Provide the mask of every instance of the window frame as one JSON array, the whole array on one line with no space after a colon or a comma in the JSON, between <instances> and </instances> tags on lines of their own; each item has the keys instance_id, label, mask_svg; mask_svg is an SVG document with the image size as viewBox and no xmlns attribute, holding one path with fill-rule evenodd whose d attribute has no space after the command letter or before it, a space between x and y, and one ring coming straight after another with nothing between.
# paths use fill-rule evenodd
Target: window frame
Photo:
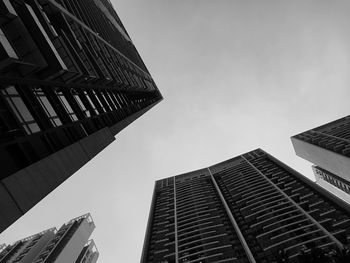
<instances>
[{"instance_id":1,"label":"window frame","mask_svg":"<svg viewBox=\"0 0 350 263\"><path fill-rule=\"evenodd\" d=\"M4 99L4 100L9 107L10 111L13 112L15 118L18 123L23 129L27 135L30 135L41 131L41 129L38 124L25 102L22 98L18 92L17 88L13 85L9 85L9 86L2 88L1 89L1 95ZM21 107L22 105L22 111L18 106L18 101L20 101ZM9 89L14 89L10 93ZM24 109L27 112L23 112ZM15 102L17 99L17 103ZM29 119L25 118L29 117ZM27 117L24 116L27 115Z\"/></svg>"},{"instance_id":2,"label":"window frame","mask_svg":"<svg viewBox=\"0 0 350 263\"><path fill-rule=\"evenodd\" d=\"M36 98L45 112L46 116L49 118L50 122L54 127L58 127L62 125L63 125L62 121L59 117L56 111L51 103L45 93L41 87L35 87L33 90L33 92ZM46 104L44 100L41 98L44 98L51 108L51 109L48 109ZM53 114L52 115L50 110L51 110L55 113Z\"/></svg>"}]
</instances>

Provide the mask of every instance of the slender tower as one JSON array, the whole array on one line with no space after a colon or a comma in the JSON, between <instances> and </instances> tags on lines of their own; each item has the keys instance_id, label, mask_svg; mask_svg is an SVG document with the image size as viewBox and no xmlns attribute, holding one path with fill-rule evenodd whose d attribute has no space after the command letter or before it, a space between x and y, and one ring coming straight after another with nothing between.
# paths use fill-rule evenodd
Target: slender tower
<instances>
[{"instance_id":1,"label":"slender tower","mask_svg":"<svg viewBox=\"0 0 350 263\"><path fill-rule=\"evenodd\" d=\"M161 100L161 95L118 16L108 0L0 0L0 158L1 166L0 181L0 211L6 211L5 215L0 212L0 233L107 146L115 140L114 136Z\"/></svg>"},{"instance_id":2,"label":"slender tower","mask_svg":"<svg viewBox=\"0 0 350 263\"><path fill-rule=\"evenodd\" d=\"M320 257L330 250L339 251L344 250L350 243L350 206L262 150L258 149L206 168L156 181L141 261L141 263L219 262L260 263L282 262L288 258L289 262L302 262L300 258L317 253Z\"/></svg>"}]
</instances>

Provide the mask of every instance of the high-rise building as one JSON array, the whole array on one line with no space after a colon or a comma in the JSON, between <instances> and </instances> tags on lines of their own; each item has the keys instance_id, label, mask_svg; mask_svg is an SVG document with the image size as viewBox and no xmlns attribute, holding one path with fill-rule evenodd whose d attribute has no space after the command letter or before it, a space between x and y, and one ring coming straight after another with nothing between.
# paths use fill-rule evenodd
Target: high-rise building
<instances>
[{"instance_id":1,"label":"high-rise building","mask_svg":"<svg viewBox=\"0 0 350 263\"><path fill-rule=\"evenodd\" d=\"M113 141L116 134L163 99L153 80L109 0L0 0L0 157L1 163L0 190L0 232L1 232Z\"/></svg>"},{"instance_id":2,"label":"high-rise building","mask_svg":"<svg viewBox=\"0 0 350 263\"><path fill-rule=\"evenodd\" d=\"M294 136L291 138L296 154L301 157L315 164L314 173L318 183L334 194L342 198L346 195L345 199L350 200L350 120L350 116L348 116L337 120ZM341 193L333 187L336 187L342 191Z\"/></svg>"},{"instance_id":3,"label":"high-rise building","mask_svg":"<svg viewBox=\"0 0 350 263\"><path fill-rule=\"evenodd\" d=\"M95 226L89 213L80 217L73 219L62 225L60 229L52 228L41 232L13 243L12 245L5 245L0 246L0 263L84 263L93 263L97 262L99 254L93 240L88 240L95 227Z\"/></svg>"},{"instance_id":4,"label":"high-rise building","mask_svg":"<svg viewBox=\"0 0 350 263\"><path fill-rule=\"evenodd\" d=\"M232 263L257 262L261 263L282 262L287 258L291 262L312 262L303 260L309 256L325 256L327 250L337 253L344 250L350 243L350 206L264 151L258 149L206 168L156 181L153 196L142 255L140 263L169 263L228 262Z\"/></svg>"}]
</instances>

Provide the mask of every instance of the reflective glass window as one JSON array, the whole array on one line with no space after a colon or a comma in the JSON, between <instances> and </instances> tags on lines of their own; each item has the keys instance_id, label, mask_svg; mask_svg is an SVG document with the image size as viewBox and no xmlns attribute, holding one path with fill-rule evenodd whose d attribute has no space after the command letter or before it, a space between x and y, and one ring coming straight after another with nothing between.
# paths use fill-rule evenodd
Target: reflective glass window
<instances>
[{"instance_id":1,"label":"reflective glass window","mask_svg":"<svg viewBox=\"0 0 350 263\"><path fill-rule=\"evenodd\" d=\"M77 121L78 119L75 113L71 107L69 103L66 98L62 92L63 91L56 91L56 93L59 99L64 107L66 111L70 117L72 121Z\"/></svg>"},{"instance_id":2,"label":"reflective glass window","mask_svg":"<svg viewBox=\"0 0 350 263\"><path fill-rule=\"evenodd\" d=\"M106 110L102 103L101 102L99 98L94 90L92 90L93 93L98 102L103 110L103 112L106 112Z\"/></svg>"},{"instance_id":3,"label":"reflective glass window","mask_svg":"<svg viewBox=\"0 0 350 263\"><path fill-rule=\"evenodd\" d=\"M102 91L101 94L106 103L107 104L110 111L113 111L112 107L109 105L109 101L105 98L107 97L105 95Z\"/></svg>"},{"instance_id":4,"label":"reflective glass window","mask_svg":"<svg viewBox=\"0 0 350 263\"><path fill-rule=\"evenodd\" d=\"M58 116L56 112L49 101L41 88L35 88L34 91L34 95L35 93L36 97L44 110L46 114L53 126L58 126L62 125L62 123Z\"/></svg>"},{"instance_id":5,"label":"reflective glass window","mask_svg":"<svg viewBox=\"0 0 350 263\"><path fill-rule=\"evenodd\" d=\"M10 43L2 30L0 28L0 43L3 47L7 53L9 57L18 59L18 57L15 51Z\"/></svg>"},{"instance_id":6,"label":"reflective glass window","mask_svg":"<svg viewBox=\"0 0 350 263\"><path fill-rule=\"evenodd\" d=\"M90 117L91 115L89 110L87 109L86 108L84 104L81 100L78 94L73 94L73 96L74 98L81 110L84 114L86 117Z\"/></svg>"},{"instance_id":7,"label":"reflective glass window","mask_svg":"<svg viewBox=\"0 0 350 263\"><path fill-rule=\"evenodd\" d=\"M17 91L17 89L13 86L9 86L4 89L1 90L1 93L3 97L4 97L12 111L16 117L18 121L26 132L27 134L31 134L40 131L40 129L34 118L27 107L25 103L20 96Z\"/></svg>"},{"instance_id":8,"label":"reflective glass window","mask_svg":"<svg viewBox=\"0 0 350 263\"><path fill-rule=\"evenodd\" d=\"M121 107L122 109L122 104L117 94L112 93L111 95L114 96L116 102L118 103L120 109Z\"/></svg>"},{"instance_id":9,"label":"reflective glass window","mask_svg":"<svg viewBox=\"0 0 350 263\"><path fill-rule=\"evenodd\" d=\"M119 108L117 104L116 105L115 101L110 93L111 92L106 91L106 94L111 102L112 102L115 108L118 109Z\"/></svg>"},{"instance_id":10,"label":"reflective glass window","mask_svg":"<svg viewBox=\"0 0 350 263\"><path fill-rule=\"evenodd\" d=\"M94 111L98 116L99 112L95 105L91 99L88 93L86 92L88 91L84 91L84 94L89 102Z\"/></svg>"}]
</instances>

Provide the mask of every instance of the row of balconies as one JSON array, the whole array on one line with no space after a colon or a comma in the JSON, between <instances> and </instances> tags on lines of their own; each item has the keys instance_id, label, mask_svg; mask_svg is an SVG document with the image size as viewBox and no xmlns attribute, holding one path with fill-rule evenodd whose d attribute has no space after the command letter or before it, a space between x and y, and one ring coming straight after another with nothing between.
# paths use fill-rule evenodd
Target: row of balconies
<instances>
[{"instance_id":1,"label":"row of balconies","mask_svg":"<svg viewBox=\"0 0 350 263\"><path fill-rule=\"evenodd\" d=\"M329 135L312 131L309 131L302 134L297 135L296 138L321 147L332 151L346 156L350 156L350 142L345 139L341 137L337 138L338 137L333 137Z\"/></svg>"},{"instance_id":2,"label":"row of balconies","mask_svg":"<svg viewBox=\"0 0 350 263\"><path fill-rule=\"evenodd\" d=\"M335 204L331 205L329 201L326 201L319 196L314 190L301 181L295 180L296 178L286 171L285 171L280 167L275 165L275 169L277 167L279 171L279 175L283 178L284 183L278 185L280 189L286 193L290 196L294 193L293 199L304 211L310 215L324 227L332 233L347 233L350 231L345 231L346 227L341 231L336 230L337 222L342 221L347 217L341 211L343 210L337 210ZM266 158L264 162L260 162L256 165L264 174L269 172L274 164ZM348 221L344 221L345 224ZM321 247L322 243L319 244Z\"/></svg>"},{"instance_id":3,"label":"row of balconies","mask_svg":"<svg viewBox=\"0 0 350 263\"><path fill-rule=\"evenodd\" d=\"M201 260L217 260L214 262L234 262L236 254L232 247L235 246L237 251L242 248L237 237L228 226L228 219L225 215L223 208L215 193L211 182L204 177L198 177L176 184L177 196L177 206L178 230L179 258L180 262L197 262Z\"/></svg>"},{"instance_id":4,"label":"row of balconies","mask_svg":"<svg viewBox=\"0 0 350 263\"><path fill-rule=\"evenodd\" d=\"M174 201L173 186L169 186L162 188L157 188L155 199L154 212L151 228L151 233L147 259L151 261L156 262L161 259L164 258L165 254L170 254L175 251L175 245L170 240L174 239L175 235L175 223L170 223L170 219L174 219Z\"/></svg>"}]
</instances>

